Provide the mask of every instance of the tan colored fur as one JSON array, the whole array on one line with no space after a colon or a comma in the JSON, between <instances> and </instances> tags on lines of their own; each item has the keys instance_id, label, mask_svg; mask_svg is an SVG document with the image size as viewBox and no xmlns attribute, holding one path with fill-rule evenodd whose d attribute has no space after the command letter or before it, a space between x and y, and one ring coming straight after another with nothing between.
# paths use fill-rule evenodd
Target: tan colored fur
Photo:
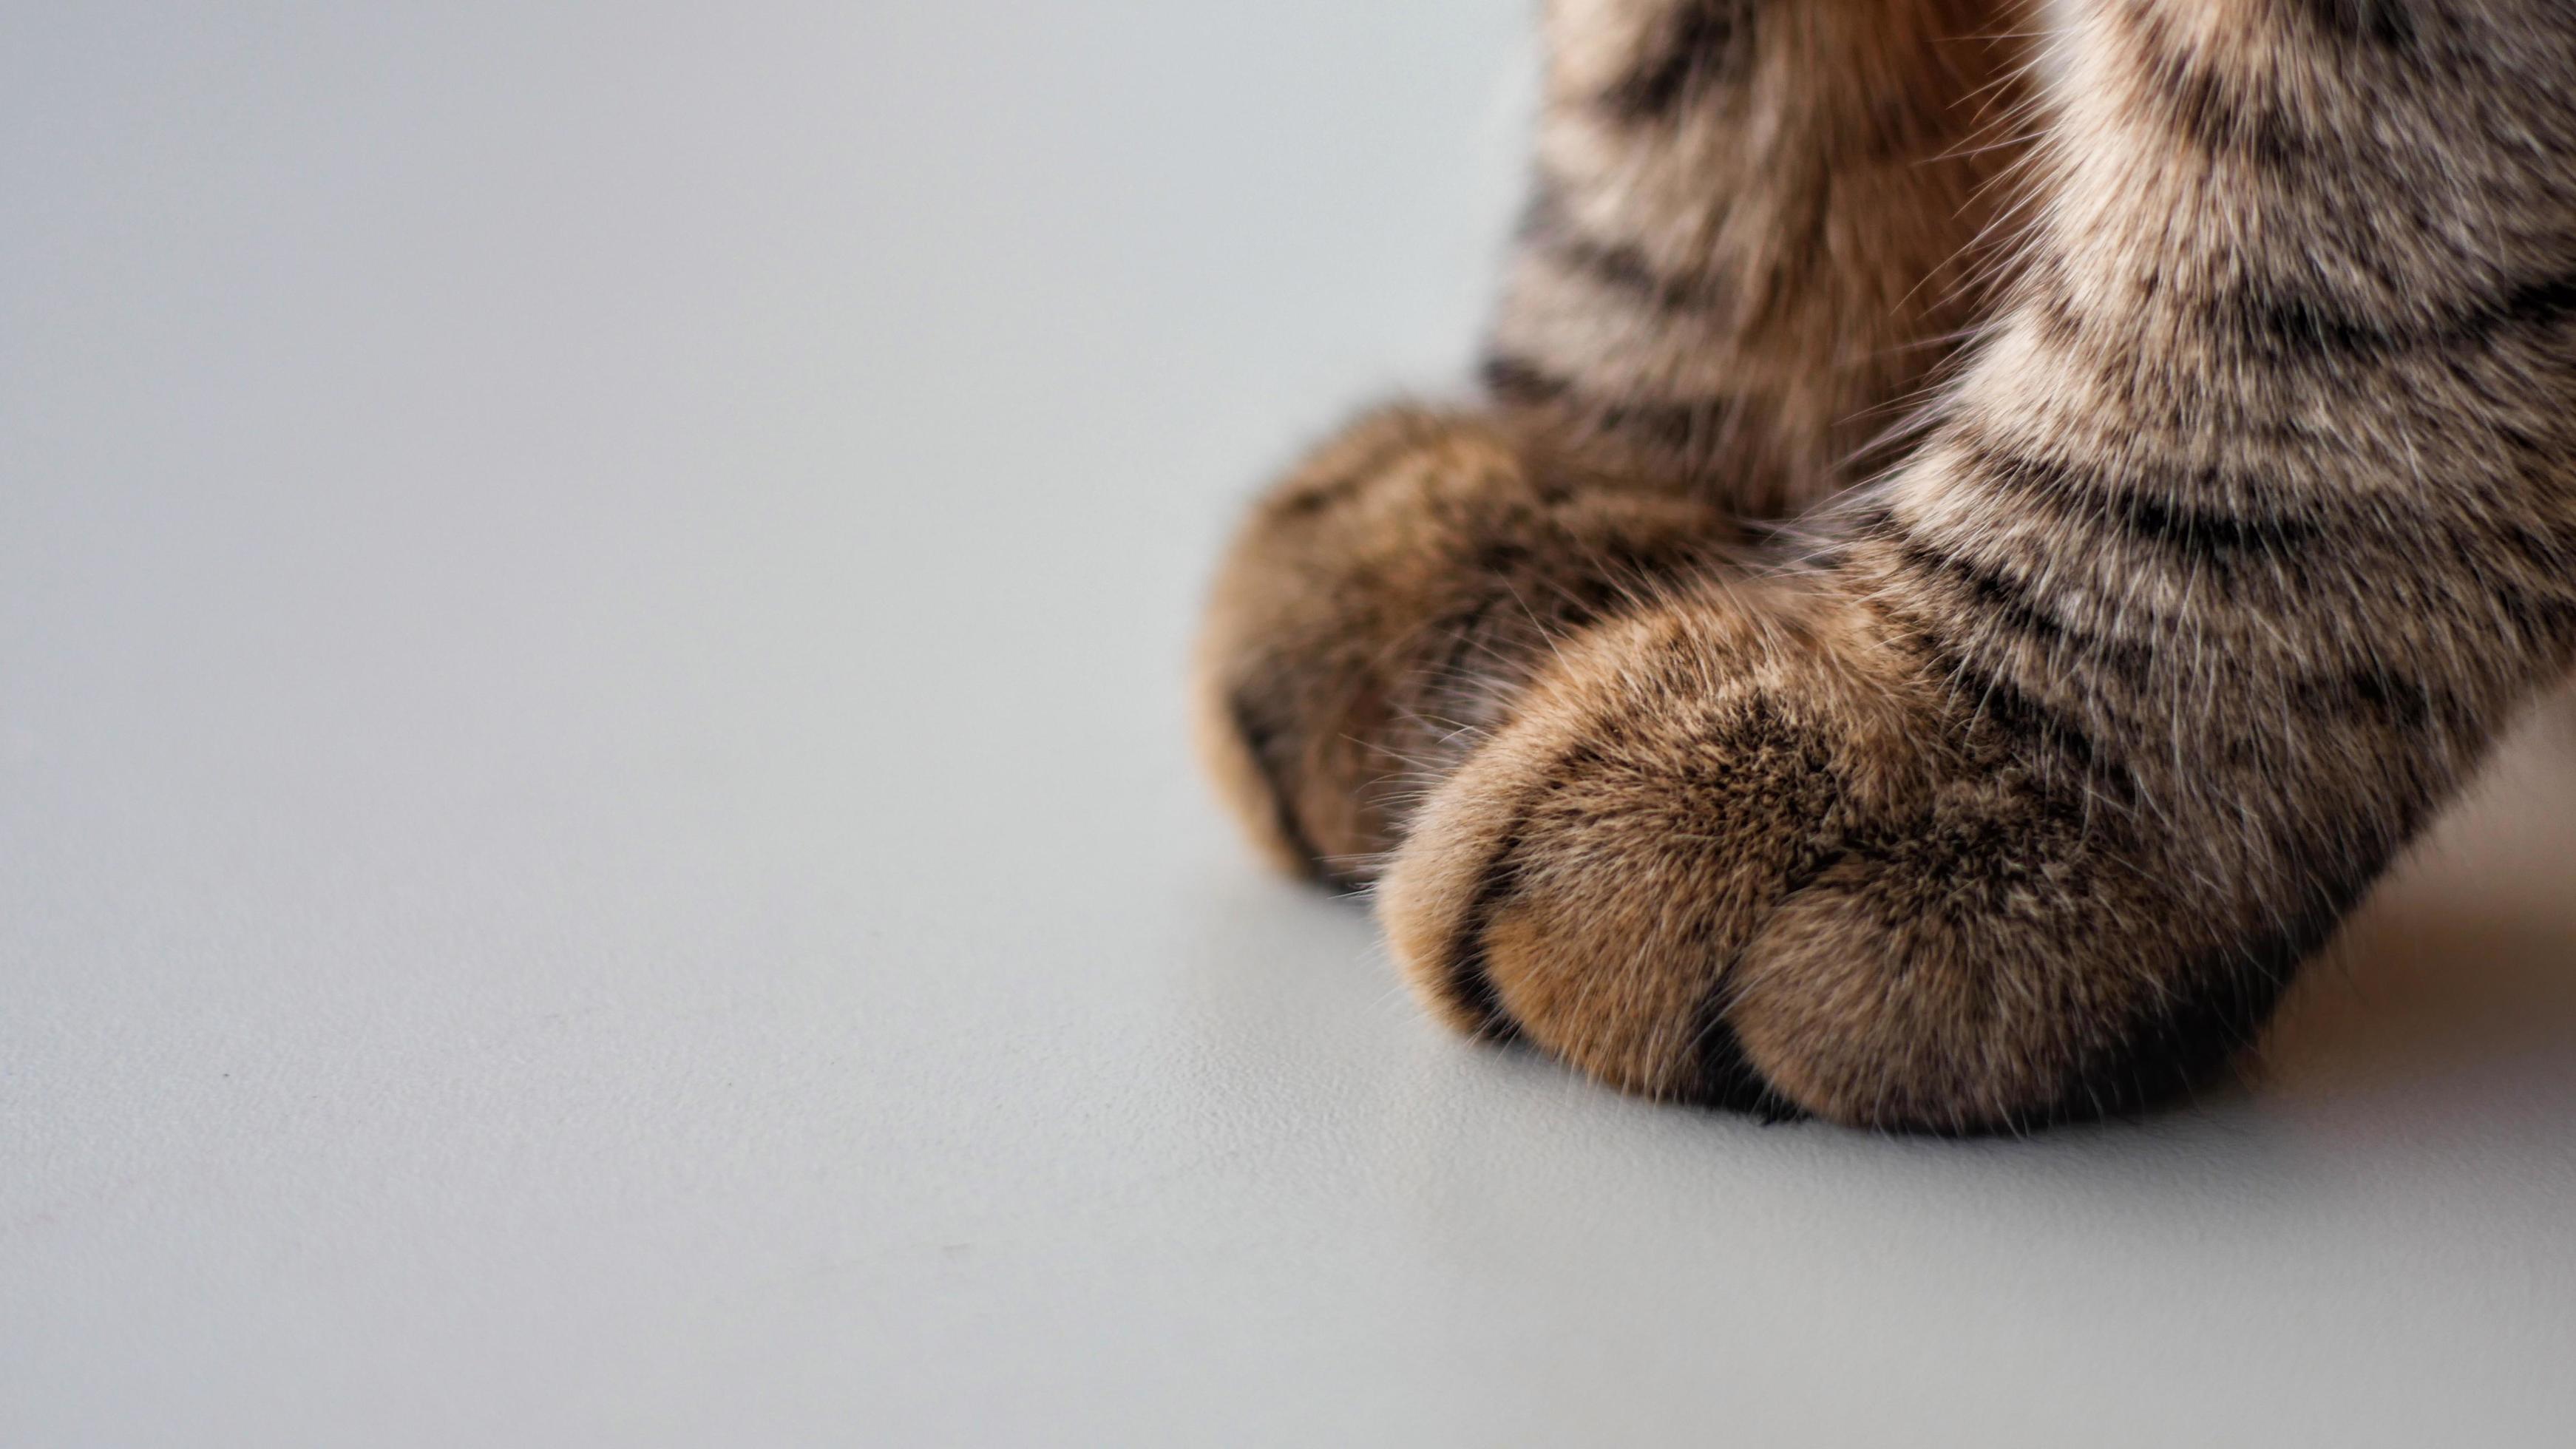
<instances>
[{"instance_id":1,"label":"tan colored fur","mask_svg":"<svg viewBox=\"0 0 2576 1449\"><path fill-rule=\"evenodd\" d=\"M1203 636L1197 686L1198 738L1211 770L1263 851L1287 868L1341 883L1372 879L1421 789L1444 775L1517 689L1551 639L1622 607L1648 582L1711 560L1734 536L1726 513L1678 488L1605 480L1560 461L1513 426L1469 415L1398 406L1365 417L1314 453L1262 502L1222 569Z\"/></svg>"},{"instance_id":2,"label":"tan colored fur","mask_svg":"<svg viewBox=\"0 0 2576 1449\"><path fill-rule=\"evenodd\" d=\"M1537 139L1535 196L1507 275L1485 372L1493 394L1608 469L1680 478L1749 517L1789 514L1846 485L1977 312L1983 276L1973 244L2008 200L2002 125L2020 94L2014 72L2024 59L1997 0L1551 0L1544 20L1551 58Z\"/></svg>"},{"instance_id":3,"label":"tan colored fur","mask_svg":"<svg viewBox=\"0 0 2576 1449\"><path fill-rule=\"evenodd\" d=\"M1551 57L1533 203L1493 332L1494 403L1481 415L1396 408L1364 417L1301 463L1254 511L1222 568L1201 646L1195 710L1202 755L1255 842L1289 868L1352 884L1374 878L1413 806L1516 691L1547 641L1697 569L1739 540L1736 518L1768 516L1841 487L1851 459L1943 358L1976 293L1969 257L1999 198L2001 155L1967 142L2008 108L2013 48L1994 0L1848 0L1756 10L1745 0L1554 0L1546 14ZM1814 86L1817 75L1845 75L1872 88Z\"/></svg>"},{"instance_id":4,"label":"tan colored fur","mask_svg":"<svg viewBox=\"0 0 2576 1449\"><path fill-rule=\"evenodd\" d=\"M2502 723L2576 652L2576 11L2538 0L2083 0L2058 38L2020 277L1915 453L1885 481L1811 523L1824 544L1795 567L1690 557L1604 609L1500 642L1472 728L1426 762L1427 804L1381 808L1365 838L1395 846L1379 906L1409 981L1461 1030L1523 1039L1610 1083L1645 1094L1894 1128L1985 1131L2125 1108L2186 1085L2254 1033L2286 980L2480 757ZM1288 597L1373 547L1435 572L1455 566L1401 507L1284 567L1276 520L1259 515L1224 579L1209 674L1242 687L1314 677L1324 657L1385 660L1375 696L1405 699L1430 615ZM1622 496L1723 498L1726 459L1743 459L1746 510L1763 507L1784 456L1739 426L1706 458L1601 451L1598 428L1520 414L1489 477L1539 478L1577 457ZM1635 397L1640 366L1743 367L1764 429L1827 454L1835 420L1793 404L1742 332L1714 342L1656 335L1583 361L1603 398ZM1559 107L1690 4L1557 6ZM1783 103L1755 65L1669 121L1672 143ZM1863 88L1849 54L1809 49L1805 93L1917 99L1932 82ZM1684 167L1614 193L1687 235ZM1782 29L1878 7L1774 0L1742 10ZM1707 164L1708 208L1778 181ZM1777 334L1827 336L1842 324L1810 318ZM1840 184L1790 167L1791 186Z\"/></svg>"}]
</instances>

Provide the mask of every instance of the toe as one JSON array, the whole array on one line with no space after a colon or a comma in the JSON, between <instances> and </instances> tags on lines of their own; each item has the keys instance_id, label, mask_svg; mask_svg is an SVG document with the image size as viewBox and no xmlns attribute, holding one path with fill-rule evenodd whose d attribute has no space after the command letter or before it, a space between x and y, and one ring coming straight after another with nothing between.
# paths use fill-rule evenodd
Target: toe
<instances>
[{"instance_id":1,"label":"toe","mask_svg":"<svg viewBox=\"0 0 2576 1449\"><path fill-rule=\"evenodd\" d=\"M1517 1035L1610 1084L1651 1097L1759 1107L1775 1098L1736 1043L1730 1017L1733 962L1778 907L1827 866L1857 817L1882 811L1907 785L1906 731L1855 672L1815 667L1834 622L1773 591L1742 584L1708 588L1580 640L1531 688L1512 718L1429 802L1381 888L1381 912L1411 985L1443 1020L1474 1035Z\"/></svg>"}]
</instances>

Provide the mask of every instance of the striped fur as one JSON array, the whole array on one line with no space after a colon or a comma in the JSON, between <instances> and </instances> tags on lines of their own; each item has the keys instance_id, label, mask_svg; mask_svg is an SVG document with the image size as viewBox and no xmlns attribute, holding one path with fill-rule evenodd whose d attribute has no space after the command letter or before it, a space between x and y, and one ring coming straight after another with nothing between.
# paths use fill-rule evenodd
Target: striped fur
<instances>
[{"instance_id":1,"label":"striped fur","mask_svg":"<svg viewBox=\"0 0 2576 1449\"><path fill-rule=\"evenodd\" d=\"M1489 721L1419 810L1396 818L1380 909L1409 981L1461 1030L1520 1038L1629 1091L1879 1127L1970 1132L2121 1111L2184 1087L2250 1039L2284 986L2528 700L2576 659L2576 11L2555 0L2077 0L2054 39L2024 253L1986 334L1913 453L1885 480L1812 521L1826 543L1806 562L1761 571L1700 563L1496 678ZM1637 75L1636 107L1752 104L1759 67L1722 57ZM1837 8L1779 0L1728 8L1728 47L1787 14ZM1640 475L1707 497L1690 465Z\"/></svg>"},{"instance_id":2,"label":"striped fur","mask_svg":"<svg viewBox=\"0 0 2576 1449\"><path fill-rule=\"evenodd\" d=\"M1719 559L1736 532L1726 512L1678 488L1595 477L1566 462L1505 420L1398 406L1364 417L1314 453L1259 505L1219 576L1202 642L1196 685L1200 752L1256 843L1282 868L1338 885L1372 880L1422 789L1450 772L1557 637L1628 608L1659 580L1691 573Z\"/></svg>"},{"instance_id":3,"label":"striped fur","mask_svg":"<svg viewBox=\"0 0 2576 1449\"><path fill-rule=\"evenodd\" d=\"M1551 0L1545 20L1551 58L1536 149L1534 193L1511 262L1483 373L1495 405L1525 413L1605 468L1678 478L1747 516L1792 513L1846 484L1974 315L1980 292L1974 242L2007 199L1999 121L2011 111L2021 53L2002 36L2011 26L1995 0Z\"/></svg>"},{"instance_id":4,"label":"striped fur","mask_svg":"<svg viewBox=\"0 0 2576 1449\"><path fill-rule=\"evenodd\" d=\"M1997 198L2001 150L1951 155L2008 94L2006 25L1991 0L1835 0L1835 4L1758 6L1750 0L1553 0L1546 17L1551 52L1532 203L1494 331L1485 409L1472 415L1399 408L1363 418L1300 465L1257 507L1220 574L1195 686L1202 755L1255 842L1290 869L1347 884L1373 879L1416 802L1515 693L1553 635L1616 614L1729 551L1743 518L1768 517L1839 488L1855 451L1942 357L1974 291L1967 257Z\"/></svg>"}]
</instances>

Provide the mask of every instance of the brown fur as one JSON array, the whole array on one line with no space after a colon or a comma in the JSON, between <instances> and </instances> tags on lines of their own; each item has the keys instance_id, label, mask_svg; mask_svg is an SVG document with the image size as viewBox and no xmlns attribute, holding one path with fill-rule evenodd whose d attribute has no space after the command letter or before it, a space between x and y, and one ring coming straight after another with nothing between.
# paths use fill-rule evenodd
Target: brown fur
<instances>
[{"instance_id":1,"label":"brown fur","mask_svg":"<svg viewBox=\"0 0 2576 1449\"><path fill-rule=\"evenodd\" d=\"M1998 0L1550 0L1544 21L1551 59L1536 147L1534 196L1510 265L1484 372L1491 395L1607 470L1679 479L1750 517L1791 513L1846 485L1979 308L1976 240L2008 199L1999 120L2011 113L2022 56Z\"/></svg>"},{"instance_id":2,"label":"brown fur","mask_svg":"<svg viewBox=\"0 0 2576 1449\"><path fill-rule=\"evenodd\" d=\"M1455 1026L1520 1037L1630 1091L1885 1127L1980 1131L2116 1110L2183 1086L2251 1037L2282 987L2529 697L2567 671L2576 636L2576 13L2542 0L2084 0L2060 40L2021 278L1913 457L1818 528L1827 543L1804 564L1763 574L1702 563L1494 680L1490 721L1418 813L1380 822L1399 841L1380 904L1408 980ZM1705 494L1690 468L1639 469Z\"/></svg>"},{"instance_id":3,"label":"brown fur","mask_svg":"<svg viewBox=\"0 0 2576 1449\"><path fill-rule=\"evenodd\" d=\"M1373 879L1421 788L1443 777L1524 680L1549 640L1618 609L1648 582L1711 560L1734 534L1723 511L1676 488L1625 484L1584 473L1505 423L1397 406L1366 417L1315 453L1263 501L1222 569L1204 634L1196 689L1202 754L1255 840L1282 867L1343 884Z\"/></svg>"},{"instance_id":4,"label":"brown fur","mask_svg":"<svg viewBox=\"0 0 2576 1449\"><path fill-rule=\"evenodd\" d=\"M1202 755L1255 842L1284 867L1347 884L1373 879L1419 798L1491 724L1552 636L1613 613L1738 542L1737 517L1768 515L1841 486L1852 454L1943 357L1975 291L1965 257L1997 201L2001 151L1952 154L2002 103L2012 51L1989 0L1839 0L1836 4L1756 7L1743 0L1553 0L1547 13L1551 57L1532 211L1516 251L1487 369L1495 399L1483 415L1396 408L1364 417L1301 464L1255 509L1221 571L1200 653L1195 707ZM1870 85L1814 86L1824 74Z\"/></svg>"}]
</instances>

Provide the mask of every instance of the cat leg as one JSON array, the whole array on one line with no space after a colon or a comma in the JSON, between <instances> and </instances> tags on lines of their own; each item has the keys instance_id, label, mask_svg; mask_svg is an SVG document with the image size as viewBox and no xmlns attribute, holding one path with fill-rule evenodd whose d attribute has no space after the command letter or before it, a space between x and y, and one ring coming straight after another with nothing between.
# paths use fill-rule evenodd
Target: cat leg
<instances>
[{"instance_id":1,"label":"cat leg","mask_svg":"<svg viewBox=\"0 0 2576 1449\"><path fill-rule=\"evenodd\" d=\"M1425 808L1381 889L1381 911L1410 980L1444 1017L1470 1032L1511 1033L1628 1090L1897 1129L2001 1130L2128 1107L2183 1086L2251 1038L2283 986L2539 687L2564 675L2576 634L2576 13L2554 0L2087 0L2076 7L2055 83L2052 192L2017 296L1921 450L1872 496L1846 542L1812 569L1756 585L1710 583L1571 642Z\"/></svg>"},{"instance_id":2,"label":"cat leg","mask_svg":"<svg viewBox=\"0 0 2576 1449\"><path fill-rule=\"evenodd\" d=\"M1544 19L1550 54L1529 204L1483 364L1489 394L1606 469L1682 478L1748 517L1786 516L1849 482L1984 305L1985 258L1977 245L2006 204L2027 56L2013 36L2021 8L1988 0L1653 0L1553 0Z\"/></svg>"},{"instance_id":3,"label":"cat leg","mask_svg":"<svg viewBox=\"0 0 2576 1449\"><path fill-rule=\"evenodd\" d=\"M1193 686L1200 742L1225 799L1264 852L1290 868L1346 883L1370 879L1418 800L1490 725L1556 635L1625 610L1736 541L1735 514L1773 512L1838 486L1841 460L1943 351L1925 336L1957 321L1964 251L1985 218L1997 156L1958 144L1998 105L1998 7L1947 0L1556 0L1546 17L1550 56L1537 191L1495 331L1490 405L1478 416L1399 408L1369 417L1320 449L1256 507L1220 571Z\"/></svg>"}]
</instances>

